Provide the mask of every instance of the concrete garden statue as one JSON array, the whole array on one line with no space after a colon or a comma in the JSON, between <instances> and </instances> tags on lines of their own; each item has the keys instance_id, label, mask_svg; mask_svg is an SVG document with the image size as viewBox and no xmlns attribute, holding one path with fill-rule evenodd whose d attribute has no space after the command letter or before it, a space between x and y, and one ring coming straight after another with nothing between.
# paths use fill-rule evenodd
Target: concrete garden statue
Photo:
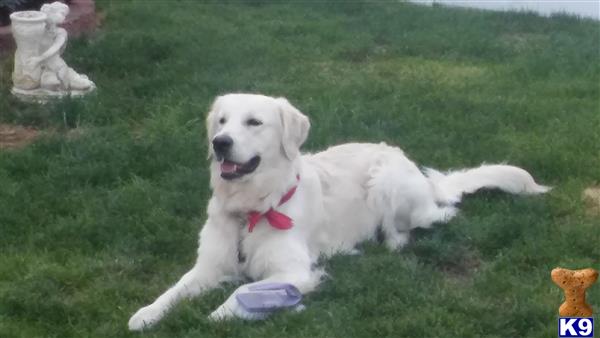
<instances>
[{"instance_id":1,"label":"concrete garden statue","mask_svg":"<svg viewBox=\"0 0 600 338\"><path fill-rule=\"evenodd\" d=\"M57 25L63 23L69 11L69 6L59 2L42 5L41 11L28 11L16 12L11 15L12 29L17 47L15 55L12 93L23 100L46 102L49 98L68 96L80 96L95 90L95 84L84 75L78 73L67 65L61 57L67 42L67 31Z\"/></svg>"}]
</instances>

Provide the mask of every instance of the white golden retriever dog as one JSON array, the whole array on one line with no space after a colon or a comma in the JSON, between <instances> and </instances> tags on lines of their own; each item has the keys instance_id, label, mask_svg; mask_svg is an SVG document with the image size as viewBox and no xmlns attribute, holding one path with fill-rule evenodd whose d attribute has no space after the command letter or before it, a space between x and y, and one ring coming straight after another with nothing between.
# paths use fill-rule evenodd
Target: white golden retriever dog
<instances>
[{"instance_id":1,"label":"white golden retriever dog","mask_svg":"<svg viewBox=\"0 0 600 338\"><path fill-rule=\"evenodd\" d=\"M192 269L150 305L141 308L129 319L130 330L140 330L156 323L181 299L193 297L216 287L222 282L248 277L259 283L276 282L293 284L303 294L315 290L324 272L314 267L318 258L336 253L351 253L358 243L373 238L380 227L386 245L390 250L398 250L408 242L411 229L448 221L457 214L456 205L464 194L483 188L497 188L513 194L536 194L546 192L549 188L537 184L529 173L517 167L505 165L485 165L475 168L442 173L431 169L421 170L397 147L387 145L351 143L332 147L320 153L300 155L299 149L307 137L310 126L309 119L285 99L252 94L230 94L217 97L207 118L211 175L212 196L207 209L208 218L200 233L197 260ZM234 295L248 290L249 283L237 289L209 318L217 320L238 317L252 319L252 315L242 309ZM269 213L281 221L271 221Z\"/></svg>"}]
</instances>

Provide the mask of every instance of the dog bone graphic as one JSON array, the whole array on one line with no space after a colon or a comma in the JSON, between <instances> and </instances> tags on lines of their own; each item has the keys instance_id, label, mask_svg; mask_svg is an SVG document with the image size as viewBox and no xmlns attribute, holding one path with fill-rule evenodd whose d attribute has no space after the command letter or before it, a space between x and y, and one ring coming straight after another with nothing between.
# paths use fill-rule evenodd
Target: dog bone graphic
<instances>
[{"instance_id":1,"label":"dog bone graphic","mask_svg":"<svg viewBox=\"0 0 600 338\"><path fill-rule=\"evenodd\" d=\"M598 271L590 268L578 270L571 270L557 267L551 271L551 277L555 284L564 290L565 302L559 307L559 315L562 317L591 317L593 312L591 306L585 302L585 295L586 289L590 287L598 278Z\"/></svg>"}]
</instances>

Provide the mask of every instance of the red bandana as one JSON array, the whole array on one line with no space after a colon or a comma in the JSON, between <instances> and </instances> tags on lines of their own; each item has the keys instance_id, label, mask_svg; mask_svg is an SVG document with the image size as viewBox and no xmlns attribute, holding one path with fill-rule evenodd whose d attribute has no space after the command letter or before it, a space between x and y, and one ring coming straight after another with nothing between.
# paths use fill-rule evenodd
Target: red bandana
<instances>
[{"instance_id":1,"label":"red bandana","mask_svg":"<svg viewBox=\"0 0 600 338\"><path fill-rule=\"evenodd\" d=\"M292 219L286 215L271 208L268 211L262 214L258 212L254 211L248 213L247 217L248 223L248 231L252 232L257 223L259 222L262 217L266 218L270 225L277 229L284 230L290 229L293 225ZM281 199L278 206L280 206L288 201L294 194L297 188L297 185L291 188ZM298 181L300 176L297 176Z\"/></svg>"}]
</instances>

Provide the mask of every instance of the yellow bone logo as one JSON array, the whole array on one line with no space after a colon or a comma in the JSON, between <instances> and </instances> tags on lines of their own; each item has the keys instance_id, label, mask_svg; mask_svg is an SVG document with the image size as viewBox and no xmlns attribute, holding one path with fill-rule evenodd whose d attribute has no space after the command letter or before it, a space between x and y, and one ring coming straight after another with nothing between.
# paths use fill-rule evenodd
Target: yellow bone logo
<instances>
[{"instance_id":1,"label":"yellow bone logo","mask_svg":"<svg viewBox=\"0 0 600 338\"><path fill-rule=\"evenodd\" d=\"M559 307L559 315L562 317L591 317L593 312L591 306L585 302L585 290L589 287L597 280L599 272L591 268L579 270L571 270L560 268L556 268L551 271L551 278L559 287L563 289L565 296L565 302Z\"/></svg>"}]
</instances>

